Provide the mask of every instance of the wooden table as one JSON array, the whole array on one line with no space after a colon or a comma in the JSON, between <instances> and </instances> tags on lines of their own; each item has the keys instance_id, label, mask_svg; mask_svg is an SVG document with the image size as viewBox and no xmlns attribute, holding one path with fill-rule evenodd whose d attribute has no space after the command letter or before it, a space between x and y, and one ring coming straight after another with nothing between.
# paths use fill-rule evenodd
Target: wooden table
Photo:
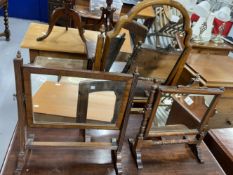
<instances>
[{"instance_id":1,"label":"wooden table","mask_svg":"<svg viewBox=\"0 0 233 175\"><path fill-rule=\"evenodd\" d=\"M84 28L92 30L99 30L99 29L95 27L95 26L101 18L101 11L98 13L94 12L94 13L90 11L89 4L89 0L78 0L80 1L76 1L76 5L74 7L75 11L76 11L81 15ZM148 7L139 12L136 17L139 19L143 19L144 20L144 24L149 27L151 26L156 16L154 10L152 6L151 6L149 7ZM116 14L116 11L113 15L113 20L114 24L113 25L119 20L121 16L125 15L130 11L133 6L134 5L129 5L123 4L121 9L120 14Z\"/></svg>"},{"instance_id":2,"label":"wooden table","mask_svg":"<svg viewBox=\"0 0 233 175\"><path fill-rule=\"evenodd\" d=\"M209 131L205 139L205 141L207 145L222 167L225 172L225 173L230 175L233 174L233 133L233 129L232 128L229 128L225 129L214 129Z\"/></svg>"},{"instance_id":3,"label":"wooden table","mask_svg":"<svg viewBox=\"0 0 233 175\"><path fill-rule=\"evenodd\" d=\"M210 119L209 127L212 128L233 127L233 68L233 59L227 56L223 56L206 54L196 54L192 53L188 59L182 74L179 81L179 84L186 84L190 83L191 78L195 77L198 72L201 78L201 84L210 87L225 87L225 91L220 100L217 106L217 112L214 117Z\"/></svg>"},{"instance_id":4,"label":"wooden table","mask_svg":"<svg viewBox=\"0 0 233 175\"><path fill-rule=\"evenodd\" d=\"M83 24L87 29L91 27L88 27L89 24L96 24L97 20L99 20L101 15L101 12L97 14L98 13L94 13L90 12L89 6L90 0L76 0L74 7L74 11L75 10L81 15ZM138 14L138 18L146 19L153 18L155 17L155 13L152 7L149 7L143 10ZM48 0L48 6L49 16L52 14L53 10L59 7L64 6L62 5L63 1L61 0ZM133 6L134 5L123 4L120 14L120 16L127 14L131 9ZM66 24L64 17L63 19L59 19L58 24L62 26L65 26ZM119 19L119 14L117 15L116 16L114 12L114 22L117 22Z\"/></svg>"},{"instance_id":5,"label":"wooden table","mask_svg":"<svg viewBox=\"0 0 233 175\"><path fill-rule=\"evenodd\" d=\"M30 62L34 62L34 61L37 56L41 56L61 58L76 59L80 59L87 62L85 46L80 37L77 29L70 28L67 32L64 27L55 26L52 32L48 38L42 41L38 42L36 38L44 34L48 29L48 25L36 23L31 23L27 31L21 44L21 48L28 48L30 56ZM126 33L125 37L126 39L122 47L121 52L126 53L132 53L132 50L129 31L124 29L120 33ZM96 43L99 32L87 30L85 30L85 36L88 42ZM95 52L95 46L94 49Z\"/></svg>"},{"instance_id":6,"label":"wooden table","mask_svg":"<svg viewBox=\"0 0 233 175\"><path fill-rule=\"evenodd\" d=\"M96 14L92 13L91 12L89 9L89 3L88 1L82 2L82 0L81 1L78 1L74 8L82 17L82 18L86 18L90 20L91 19L96 20L100 19L101 15L101 13L100 11L100 15L96 16ZM140 12L139 13L137 16L139 18L146 19L150 18L154 18L155 17L155 13L152 7L148 7L146 8ZM114 20L116 23L119 19L119 17L128 13L133 6L131 5L129 5L123 4L120 15L121 16L114 16Z\"/></svg>"},{"instance_id":7,"label":"wooden table","mask_svg":"<svg viewBox=\"0 0 233 175\"><path fill-rule=\"evenodd\" d=\"M67 81L67 78L62 78L59 83L51 81L47 81L42 84L33 97L33 112L37 114L33 115L36 119L36 121L43 120L49 121L66 122L76 122L78 95L79 89L78 83L72 83ZM114 114L115 104L116 97L113 91L106 91L100 92L91 93L89 96L88 102L87 119L108 122L112 120ZM73 78L75 82L88 81L88 79L83 79L81 80L77 78ZM105 106L105 109L103 110L102 106Z\"/></svg>"},{"instance_id":8,"label":"wooden table","mask_svg":"<svg viewBox=\"0 0 233 175\"><path fill-rule=\"evenodd\" d=\"M196 53L203 54L219 55L223 55L228 56L229 54L229 52L233 51L233 45L229 43L226 42L222 43L216 44L212 41L207 42L203 44L199 44L192 41L191 40L192 49L192 53L198 54ZM179 43L183 46L182 42L183 44L184 37L177 36L177 39Z\"/></svg>"},{"instance_id":9,"label":"wooden table","mask_svg":"<svg viewBox=\"0 0 233 175\"><path fill-rule=\"evenodd\" d=\"M230 51L233 51L233 45L229 44L230 43L225 42L221 44L215 44L215 43L211 41L209 42L208 42L204 44L197 44L193 42L191 42L192 46L192 53L199 53L203 54L205 53L215 55L215 54L218 55L228 55Z\"/></svg>"},{"instance_id":10,"label":"wooden table","mask_svg":"<svg viewBox=\"0 0 233 175\"><path fill-rule=\"evenodd\" d=\"M78 30L70 28L67 32L64 27L59 27L55 26L52 32L48 38L42 41L38 42L36 39L40 36L42 36L47 30L49 25L36 23L31 23L26 33L22 42L21 43L21 47L23 48L27 48L29 49L30 57L30 61L33 62L37 56L41 56L60 57L60 58L81 59L85 60L86 58L86 52L84 44L80 38ZM97 37L99 33L94 31L85 31L85 35L86 39L95 42L97 41Z\"/></svg>"},{"instance_id":11,"label":"wooden table","mask_svg":"<svg viewBox=\"0 0 233 175\"><path fill-rule=\"evenodd\" d=\"M203 153L204 164L199 164L193 154L190 150L189 147L182 144L174 145L165 145L155 146L150 149L143 149L143 157L144 169L139 171L137 169L129 149L127 140L125 138L125 141L122 152L123 175L134 175L138 174L149 175L173 174L180 175L202 175L204 174L219 175L225 174L217 162L204 143L201 144L201 148ZM111 153L107 150L85 151L66 149L43 149L33 150L23 174L38 175L54 174L59 175L69 175L73 174L78 175L115 175L113 164L111 162ZM49 130L47 129L43 130L34 128L30 132L36 133L36 140L48 140L52 141L56 139L71 141L73 140L77 141L78 137L78 133L77 129L53 129ZM17 154L19 141L18 138L18 131L16 128L16 133L9 147L9 151L6 157L4 165L1 172L4 175L12 175L16 165ZM138 116L131 116L128 125L126 133L127 137L135 137L141 124L141 117L137 115ZM114 137L115 133L111 131L104 131L104 132L93 130L90 134L94 135L97 140L109 139L109 138Z\"/></svg>"},{"instance_id":12,"label":"wooden table","mask_svg":"<svg viewBox=\"0 0 233 175\"><path fill-rule=\"evenodd\" d=\"M91 13L89 9L89 5L90 1L88 0L77 0L75 5L74 9L79 12L82 17L82 19L91 21L89 20L97 21L95 20L100 19L100 15L98 16L96 16L96 14ZM137 17L140 18L144 19L153 18L155 17L155 13L153 8L152 7L148 7L146 8L140 12L139 13ZM131 9L134 6L132 5L123 4L122 7L120 14L120 16L127 14ZM114 21L117 22L119 18L119 16L114 16Z\"/></svg>"}]
</instances>

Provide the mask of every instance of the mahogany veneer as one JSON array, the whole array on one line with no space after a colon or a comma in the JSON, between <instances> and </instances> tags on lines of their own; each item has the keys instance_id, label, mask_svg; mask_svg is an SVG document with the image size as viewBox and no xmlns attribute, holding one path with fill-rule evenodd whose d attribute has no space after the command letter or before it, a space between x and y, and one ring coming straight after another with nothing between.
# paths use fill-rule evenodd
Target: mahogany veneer
<instances>
[{"instance_id":1,"label":"mahogany veneer","mask_svg":"<svg viewBox=\"0 0 233 175\"><path fill-rule=\"evenodd\" d=\"M220 175L224 173L219 165L204 143L200 144L203 152L204 164L199 164L190 149L184 145L168 145L156 146L150 149L143 149L143 161L146 162L143 170L138 171L130 152L127 141L127 137L135 137L141 122L141 117L137 116L131 116L127 130L127 134L122 151L123 155L122 164L123 162L123 174L129 175L144 174L142 175L171 174L177 174L204 175L202 174ZM79 150L57 149L45 149L34 150L30 156L23 174L28 175L46 175L50 174L63 175L69 175L73 174L78 175L113 175L115 174L113 165L111 163L111 157L108 150L88 151ZM37 140L51 139L57 139L69 141L77 140L78 132L76 129L64 129L56 130L46 129L42 130L38 129L33 130L39 134ZM12 175L15 169L16 165L19 141L18 138L18 130L16 130L15 137L13 137L12 142L9 147L10 149L5 161L4 165L0 174L8 175ZM104 133L92 131L97 139L101 139L102 134L112 136L115 132Z\"/></svg>"},{"instance_id":2,"label":"mahogany veneer","mask_svg":"<svg viewBox=\"0 0 233 175\"><path fill-rule=\"evenodd\" d=\"M209 131L205 139L205 141L207 145L222 167L225 172L225 173L230 175L233 174L233 132L233 128L228 128L226 129L214 129Z\"/></svg>"}]
</instances>

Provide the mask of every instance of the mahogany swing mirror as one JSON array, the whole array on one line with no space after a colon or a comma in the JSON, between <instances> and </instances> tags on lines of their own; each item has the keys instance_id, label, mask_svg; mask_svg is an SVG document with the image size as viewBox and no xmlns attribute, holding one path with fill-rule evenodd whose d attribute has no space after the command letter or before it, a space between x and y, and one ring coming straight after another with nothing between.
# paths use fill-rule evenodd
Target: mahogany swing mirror
<instances>
[{"instance_id":1,"label":"mahogany swing mirror","mask_svg":"<svg viewBox=\"0 0 233 175\"><path fill-rule=\"evenodd\" d=\"M130 74L136 70L139 72L139 79L135 93L132 111L136 112L140 111L145 106L148 96L148 91L150 90L150 86L155 82L164 85L176 85L179 79L186 61L190 53L191 49L190 41L192 33L190 25L190 19L188 13L181 4L175 1L167 0L145 0L134 6L128 14L121 17L113 30L107 33L103 50L103 53L101 61L101 70L104 71L129 73ZM131 37L129 40L126 34L123 43L127 43L130 39L130 45L133 48L131 53L125 53L121 51L126 49L127 45L122 44L122 48L114 49L113 44L117 39L120 43L122 36L120 32L123 28L129 31ZM152 10L154 15L149 18L141 18L138 14L147 10ZM180 36L184 37L184 40L179 40Z\"/></svg>"},{"instance_id":2,"label":"mahogany swing mirror","mask_svg":"<svg viewBox=\"0 0 233 175\"><path fill-rule=\"evenodd\" d=\"M111 150L113 155L116 172L120 174L122 172L121 161L121 150L124 138L130 107L133 92L137 79L137 75L129 75L98 72L78 70L50 68L42 67L31 64L23 65L23 61L19 53L17 57L14 61L16 81L17 98L19 117L20 139L20 149L18 166L15 172L19 174L22 172L29 151L35 148L59 148L82 149L92 150L97 149L102 149ZM51 140L38 140L36 133L33 137L28 136L24 128L27 130L31 128L39 128L37 129L47 128L48 131L53 128L62 129L76 128L80 131L76 141L64 140L62 141L56 140L56 137ZM105 138L104 134L102 140L96 139L94 135L87 135L87 131L94 130L113 130L118 132L117 136L111 139ZM68 138L69 131L62 136Z\"/></svg>"},{"instance_id":3,"label":"mahogany swing mirror","mask_svg":"<svg viewBox=\"0 0 233 175\"><path fill-rule=\"evenodd\" d=\"M189 146L200 163L204 161L202 158L200 145L208 129L208 122L210 117L214 114L216 105L220 97L224 90L220 88L209 88L203 87L199 88L182 86L178 87L170 86L155 86L152 87L148 101L144 110L143 119L140 130L136 138L137 139L129 139L131 151L139 169L143 169L141 150L146 147L171 144L186 144Z\"/></svg>"},{"instance_id":4,"label":"mahogany swing mirror","mask_svg":"<svg viewBox=\"0 0 233 175\"><path fill-rule=\"evenodd\" d=\"M140 77L145 77L146 79L155 80L165 85L176 84L181 73L186 60L191 50L190 42L191 34L190 20L188 13L181 4L175 1L167 0L145 0L134 6L128 14L121 17L113 30L107 33L103 53L101 70L106 71L122 71L125 73L132 73L137 66ZM132 47L133 45L133 51L122 58L122 53L121 51L115 59L125 63L121 69L110 69L110 64L112 66L111 54L116 52L117 50L111 50L113 42L118 38L120 38L120 31L123 29L127 29L131 35L131 39L125 38L124 42L128 42L129 39ZM140 14L145 11L154 13L150 17L144 18L137 14ZM177 36L181 35L184 37L184 41L180 42L177 37Z\"/></svg>"}]
</instances>

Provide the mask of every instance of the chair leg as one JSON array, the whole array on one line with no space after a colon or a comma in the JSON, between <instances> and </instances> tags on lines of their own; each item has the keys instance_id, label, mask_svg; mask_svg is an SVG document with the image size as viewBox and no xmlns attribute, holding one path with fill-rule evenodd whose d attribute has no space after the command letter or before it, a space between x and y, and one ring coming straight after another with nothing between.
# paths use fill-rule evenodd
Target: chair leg
<instances>
[{"instance_id":1,"label":"chair leg","mask_svg":"<svg viewBox=\"0 0 233 175\"><path fill-rule=\"evenodd\" d=\"M5 29L4 33L6 38L6 41L9 41L10 39L10 33L8 19L8 4L7 4L3 7L4 9L4 21Z\"/></svg>"}]
</instances>

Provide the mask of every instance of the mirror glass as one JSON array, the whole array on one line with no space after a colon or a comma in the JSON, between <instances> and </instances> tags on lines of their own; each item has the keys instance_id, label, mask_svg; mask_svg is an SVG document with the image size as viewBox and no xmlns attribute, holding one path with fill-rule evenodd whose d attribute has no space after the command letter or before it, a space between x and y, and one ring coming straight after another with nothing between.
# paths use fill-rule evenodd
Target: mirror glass
<instances>
[{"instance_id":1,"label":"mirror glass","mask_svg":"<svg viewBox=\"0 0 233 175\"><path fill-rule=\"evenodd\" d=\"M150 6L141 10L132 22L124 24L122 31L126 31L125 34L125 40L118 55L116 59L117 61L112 66L110 71L122 71L125 73L133 73L137 66L140 76L160 80L161 82L165 82L183 51L183 38L185 37L184 24L183 16L179 10L173 7L167 6ZM123 34L119 34L119 38Z\"/></svg>"},{"instance_id":2,"label":"mirror glass","mask_svg":"<svg viewBox=\"0 0 233 175\"><path fill-rule=\"evenodd\" d=\"M201 122L203 119L214 98L214 95L192 94L175 94L163 93L156 111L150 131L150 135L154 132L169 132L173 132L190 129L196 129L200 126Z\"/></svg>"},{"instance_id":3,"label":"mirror glass","mask_svg":"<svg viewBox=\"0 0 233 175\"><path fill-rule=\"evenodd\" d=\"M64 122L67 123L81 123L104 124L113 124L117 122L118 116L120 112L122 103L124 98L124 94L126 86L126 82L120 81L111 81L107 80L95 79L72 77L68 77L64 76L60 77L53 75L31 74L31 81L33 116L33 120L36 124Z\"/></svg>"}]
</instances>

